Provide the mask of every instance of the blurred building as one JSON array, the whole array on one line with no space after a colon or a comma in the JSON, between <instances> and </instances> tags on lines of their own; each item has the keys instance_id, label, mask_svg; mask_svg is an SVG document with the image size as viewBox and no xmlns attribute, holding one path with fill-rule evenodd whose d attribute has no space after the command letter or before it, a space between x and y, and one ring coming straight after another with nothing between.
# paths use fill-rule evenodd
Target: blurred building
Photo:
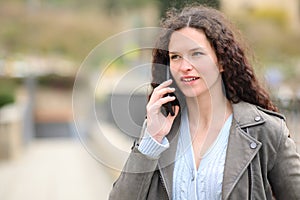
<instances>
[{"instance_id":1,"label":"blurred building","mask_svg":"<svg viewBox=\"0 0 300 200\"><path fill-rule=\"evenodd\" d=\"M64 58L58 57L47 57L27 55L28 56L16 56L16 58L12 59L0 60L0 75L11 77L24 77L28 75L42 76L49 74L56 74L64 76L74 76L77 68L73 62Z\"/></svg>"}]
</instances>

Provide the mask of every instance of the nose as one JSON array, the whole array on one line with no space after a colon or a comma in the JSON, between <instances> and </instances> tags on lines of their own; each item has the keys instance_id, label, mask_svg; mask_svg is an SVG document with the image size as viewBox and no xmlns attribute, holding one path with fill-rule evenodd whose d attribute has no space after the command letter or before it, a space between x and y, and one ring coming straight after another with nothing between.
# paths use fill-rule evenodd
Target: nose
<instances>
[{"instance_id":1,"label":"nose","mask_svg":"<svg viewBox=\"0 0 300 200\"><path fill-rule=\"evenodd\" d=\"M187 60L189 59L183 58L180 66L180 70L183 71L191 71L193 69L193 65Z\"/></svg>"}]
</instances>

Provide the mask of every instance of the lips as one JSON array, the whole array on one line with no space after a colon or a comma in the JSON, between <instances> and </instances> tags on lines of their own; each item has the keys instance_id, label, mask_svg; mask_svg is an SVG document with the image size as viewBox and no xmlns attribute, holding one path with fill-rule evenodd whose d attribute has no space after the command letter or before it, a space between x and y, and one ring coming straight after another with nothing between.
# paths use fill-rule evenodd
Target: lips
<instances>
[{"instance_id":1,"label":"lips","mask_svg":"<svg viewBox=\"0 0 300 200\"><path fill-rule=\"evenodd\" d=\"M201 77L195 76L183 76L182 78L181 76L181 81L185 82L186 83L192 82L199 79Z\"/></svg>"}]
</instances>

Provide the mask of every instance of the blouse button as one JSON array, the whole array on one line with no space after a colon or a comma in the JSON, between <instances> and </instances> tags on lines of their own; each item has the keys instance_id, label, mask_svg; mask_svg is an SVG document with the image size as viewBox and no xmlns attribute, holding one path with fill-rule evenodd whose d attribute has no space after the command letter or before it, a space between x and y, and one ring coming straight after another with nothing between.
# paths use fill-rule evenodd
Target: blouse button
<instances>
[{"instance_id":1,"label":"blouse button","mask_svg":"<svg viewBox=\"0 0 300 200\"><path fill-rule=\"evenodd\" d=\"M201 197L205 197L205 192L203 190L201 193Z\"/></svg>"}]
</instances>

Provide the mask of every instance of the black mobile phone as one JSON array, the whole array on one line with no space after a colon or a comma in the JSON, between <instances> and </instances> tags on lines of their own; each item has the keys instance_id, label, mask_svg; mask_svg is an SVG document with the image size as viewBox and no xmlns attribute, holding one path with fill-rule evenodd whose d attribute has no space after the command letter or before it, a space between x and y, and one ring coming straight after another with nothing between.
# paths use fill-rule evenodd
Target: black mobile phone
<instances>
[{"instance_id":1,"label":"black mobile phone","mask_svg":"<svg viewBox=\"0 0 300 200\"><path fill-rule=\"evenodd\" d=\"M170 101L172 102L169 102L165 104L163 104L164 109L165 109L166 115L167 117L170 113L172 117L173 116L175 115L175 105L176 105L175 101ZM170 78L169 64L168 66L167 64L166 69L166 80L169 80ZM175 97L177 96L173 93L168 93L165 95L163 96L175 96Z\"/></svg>"}]
</instances>

